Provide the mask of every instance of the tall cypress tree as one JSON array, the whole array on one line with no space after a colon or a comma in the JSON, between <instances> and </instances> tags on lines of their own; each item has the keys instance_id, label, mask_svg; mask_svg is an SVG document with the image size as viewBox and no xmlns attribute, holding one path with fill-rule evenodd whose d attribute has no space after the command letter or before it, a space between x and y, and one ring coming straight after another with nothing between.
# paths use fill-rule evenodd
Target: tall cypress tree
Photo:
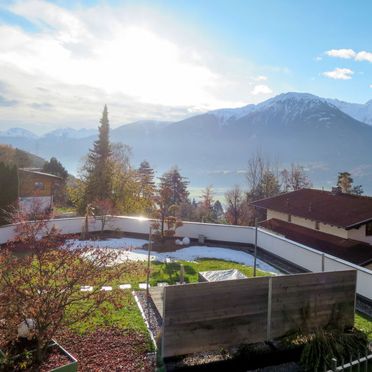
<instances>
[{"instance_id":1,"label":"tall cypress tree","mask_svg":"<svg viewBox=\"0 0 372 372\"><path fill-rule=\"evenodd\" d=\"M87 174L87 203L91 202L97 199L101 200L110 198L112 193L112 166L111 161L112 156L111 145L109 139L109 123L107 106L105 105L100 123L98 139L94 143L93 148L89 150L88 159L86 166Z\"/></svg>"}]
</instances>

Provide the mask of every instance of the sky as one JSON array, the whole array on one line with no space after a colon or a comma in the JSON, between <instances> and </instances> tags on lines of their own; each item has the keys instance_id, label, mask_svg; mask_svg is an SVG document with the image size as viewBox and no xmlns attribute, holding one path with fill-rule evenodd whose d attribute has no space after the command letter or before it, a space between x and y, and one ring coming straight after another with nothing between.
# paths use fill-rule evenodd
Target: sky
<instances>
[{"instance_id":1,"label":"sky","mask_svg":"<svg viewBox=\"0 0 372 372\"><path fill-rule=\"evenodd\" d=\"M372 42L371 1L327 0L240 0L206 0L92 1L65 0L47 1L42 0L8 1L0 0L0 130L18 126L42 133L61 127L96 128L104 105L108 105L112 127L143 119L178 120L216 108L237 107L260 102L278 94L290 91L307 92L324 97L362 103L372 99Z\"/></svg>"}]
</instances>

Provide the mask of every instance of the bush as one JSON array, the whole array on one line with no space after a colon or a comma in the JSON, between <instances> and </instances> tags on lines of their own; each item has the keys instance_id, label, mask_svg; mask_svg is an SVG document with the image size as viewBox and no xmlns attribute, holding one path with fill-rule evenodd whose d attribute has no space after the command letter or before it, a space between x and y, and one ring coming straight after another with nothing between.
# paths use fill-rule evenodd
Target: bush
<instances>
[{"instance_id":1,"label":"bush","mask_svg":"<svg viewBox=\"0 0 372 372\"><path fill-rule=\"evenodd\" d=\"M103 285L121 276L126 266L111 266L118 253L111 250L93 250L87 246L77 249L73 249L64 243L64 238L51 224L49 220L39 220L34 222L19 221L17 238L0 251L0 320L0 330L5 346L6 361L11 365L15 355L20 350L14 345L19 345L21 341L18 334L18 327L22 323L29 327L28 338L33 344L35 349L30 362L33 366L38 365L43 361L46 355L48 345L61 326L70 326L86 318L100 307L108 300L113 301L112 293L100 290ZM19 244L28 249L27 255L18 256L14 254L14 250ZM93 286L93 290L89 292L80 291L83 285ZM72 305L76 309L66 317L66 313Z\"/></svg>"}]
</instances>

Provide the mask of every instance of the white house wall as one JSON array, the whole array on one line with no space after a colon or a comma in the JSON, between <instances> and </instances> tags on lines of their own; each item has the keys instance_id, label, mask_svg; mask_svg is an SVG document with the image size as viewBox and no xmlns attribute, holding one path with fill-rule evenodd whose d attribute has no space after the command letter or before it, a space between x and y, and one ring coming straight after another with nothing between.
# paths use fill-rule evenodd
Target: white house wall
<instances>
[{"instance_id":1,"label":"white house wall","mask_svg":"<svg viewBox=\"0 0 372 372\"><path fill-rule=\"evenodd\" d=\"M359 229L352 229L348 230L348 238L351 239L352 239L365 242L371 244L372 244L372 236L366 236L366 225L362 225Z\"/></svg>"},{"instance_id":2,"label":"white house wall","mask_svg":"<svg viewBox=\"0 0 372 372\"><path fill-rule=\"evenodd\" d=\"M348 238L348 230L326 224L319 222L319 227L318 231L315 226L316 226L316 222L313 220L303 218L297 216L291 215L291 223L307 228L325 233L337 236L346 239ZM288 222L288 214L275 211L271 210L267 210L267 219L275 218L283 221Z\"/></svg>"}]
</instances>

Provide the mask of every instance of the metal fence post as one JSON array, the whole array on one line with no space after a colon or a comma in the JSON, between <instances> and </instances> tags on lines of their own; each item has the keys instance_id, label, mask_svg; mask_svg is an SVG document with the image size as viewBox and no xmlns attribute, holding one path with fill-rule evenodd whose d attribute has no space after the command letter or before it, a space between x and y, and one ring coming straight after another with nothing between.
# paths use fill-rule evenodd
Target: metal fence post
<instances>
[{"instance_id":1,"label":"metal fence post","mask_svg":"<svg viewBox=\"0 0 372 372\"><path fill-rule=\"evenodd\" d=\"M272 306L272 277L269 277L268 286L268 297L267 316L267 341L270 341L271 337L271 324Z\"/></svg>"}]
</instances>

